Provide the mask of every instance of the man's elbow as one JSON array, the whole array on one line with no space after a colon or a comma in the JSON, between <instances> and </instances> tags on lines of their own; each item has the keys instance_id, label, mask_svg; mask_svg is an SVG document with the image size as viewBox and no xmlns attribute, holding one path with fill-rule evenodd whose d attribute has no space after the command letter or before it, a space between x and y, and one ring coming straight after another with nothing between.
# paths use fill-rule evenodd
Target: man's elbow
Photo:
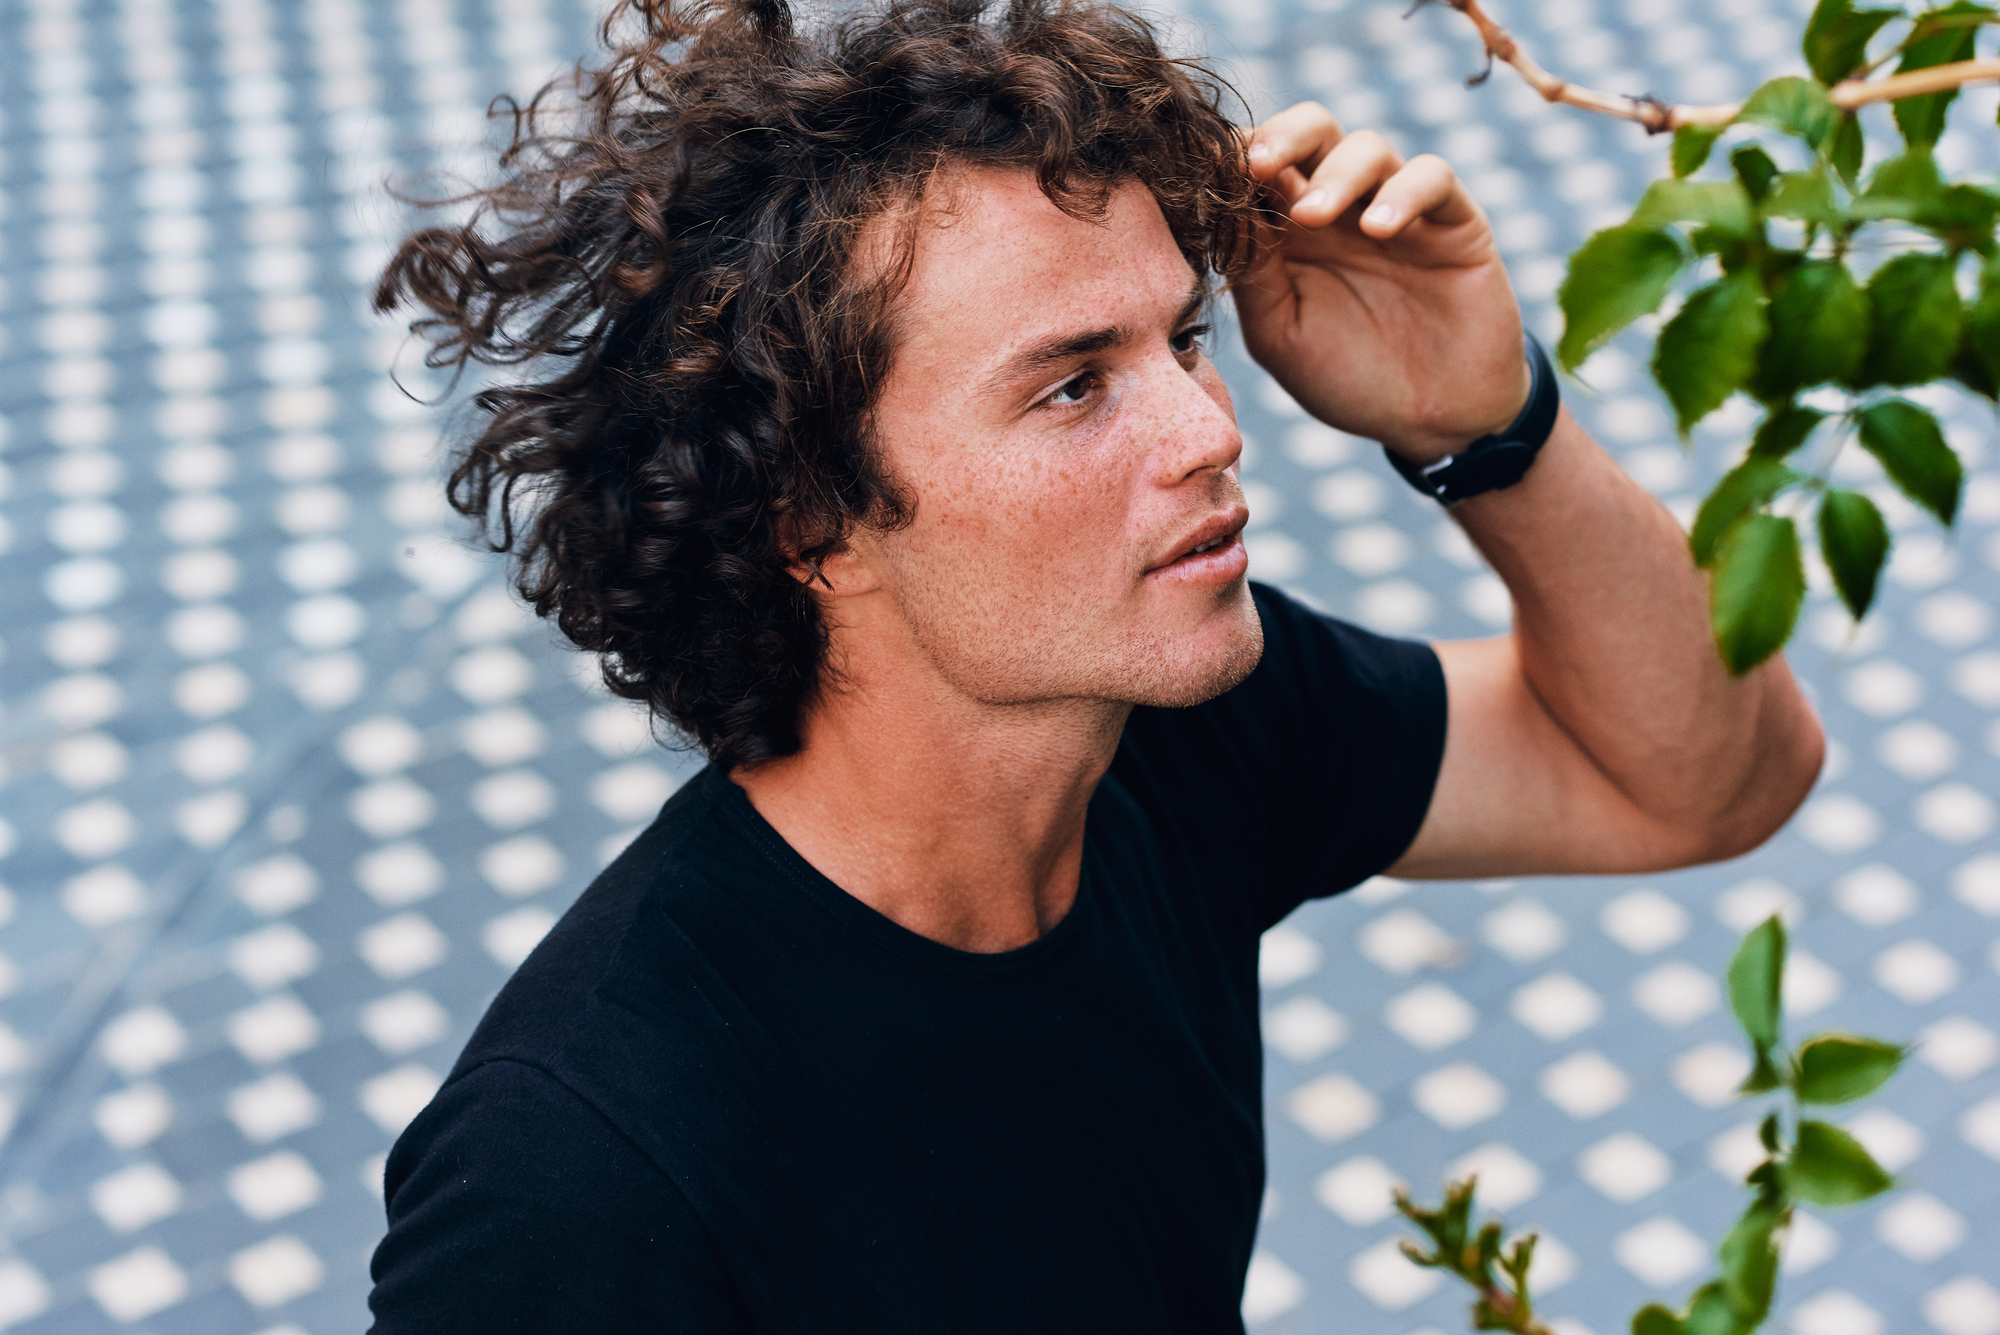
<instances>
[{"instance_id":1,"label":"man's elbow","mask_svg":"<svg viewBox=\"0 0 2000 1335\"><path fill-rule=\"evenodd\" d=\"M1778 721L1759 729L1750 761L1737 782L1720 784L1709 791L1704 816L1688 824L1686 858L1679 864L1689 866L1723 861L1742 856L1766 843L1792 818L1815 786L1826 756L1826 737L1821 723L1803 698L1794 696Z\"/></svg>"}]
</instances>

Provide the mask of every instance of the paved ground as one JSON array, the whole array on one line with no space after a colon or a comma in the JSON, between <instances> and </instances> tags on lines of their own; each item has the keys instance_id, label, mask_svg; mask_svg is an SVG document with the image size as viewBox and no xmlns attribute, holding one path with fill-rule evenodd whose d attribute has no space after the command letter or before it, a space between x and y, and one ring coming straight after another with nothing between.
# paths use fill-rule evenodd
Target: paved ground
<instances>
[{"instance_id":1,"label":"paved ground","mask_svg":"<svg viewBox=\"0 0 2000 1335\"><path fill-rule=\"evenodd\" d=\"M493 990L590 876L689 770L504 599L491 568L453 546L431 471L436 422L383 378L399 341L359 299L402 217L376 190L382 178L477 165L435 145L474 143L482 104L584 49L588 17L560 1L0 0L0 813L0 1081L13 1131L0 1147L0 1326L23 1331L326 1335L361 1327L381 1155L445 1070ZM1715 982L1738 931L1778 907L1797 923L1793 1006L1819 1025L1925 1038L1920 1061L1849 1123L1909 1185L1889 1202L1800 1223L1781 1305L1802 1335L2000 1333L2000 1038L2000 859L1992 848L2000 662L1992 637L2000 474L1976 472L1956 538L1889 504L1901 544L1879 615L1856 636L1818 593L1796 656L1838 743L1814 802L1772 846L1732 866L1655 879L1407 887L1385 883L1302 911L1267 944L1272 1195L1245 1308L1265 1332L1462 1330L1461 1299L1394 1259L1386 1183L1433 1184L1468 1160L1519 1220L1543 1226L1549 1309L1608 1335L1647 1297L1683 1294L1730 1214L1750 1112L1726 1100L1738 1060ZM1657 171L1663 144L1541 103L1505 77L1468 92L1475 51L1452 15L1363 0L1189 8L1182 34L1228 55L1260 110L1302 94L1455 161L1493 215L1535 327L1550 333L1562 255ZM1230 348L1223 352L1251 442L1255 570L1340 614L1401 633L1453 637L1504 626L1506 596L1439 514L1397 484L1368 447L1313 426ZM1556 69L1617 89L1712 101L1794 65L1788 7L1554 0L1505 15ZM1735 415L1681 452L1628 344L1601 356L1571 402L1638 478L1685 510L1745 430ZM1995 435L1985 409L1943 399L1959 447L1978 466ZM1945 151L1992 169L1985 132Z\"/></svg>"}]
</instances>

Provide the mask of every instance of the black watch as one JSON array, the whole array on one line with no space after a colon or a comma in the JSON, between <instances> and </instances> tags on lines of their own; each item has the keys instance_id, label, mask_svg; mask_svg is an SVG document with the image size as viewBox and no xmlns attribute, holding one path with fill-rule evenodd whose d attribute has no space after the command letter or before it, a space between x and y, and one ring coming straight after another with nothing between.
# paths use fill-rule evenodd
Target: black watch
<instances>
[{"instance_id":1,"label":"black watch","mask_svg":"<svg viewBox=\"0 0 2000 1335\"><path fill-rule=\"evenodd\" d=\"M1513 423L1501 432L1480 437L1463 451L1422 466L1384 448L1390 464L1417 490L1448 506L1487 492L1512 486L1524 476L1553 428L1561 404L1556 375L1544 348L1532 334L1523 334L1532 381L1527 403Z\"/></svg>"}]
</instances>

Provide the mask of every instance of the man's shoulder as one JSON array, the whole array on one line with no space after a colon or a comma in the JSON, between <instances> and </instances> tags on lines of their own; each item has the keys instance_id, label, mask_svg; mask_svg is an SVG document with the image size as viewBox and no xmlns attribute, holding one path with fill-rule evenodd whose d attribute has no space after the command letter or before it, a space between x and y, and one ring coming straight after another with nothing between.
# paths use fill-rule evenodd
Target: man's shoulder
<instances>
[{"instance_id":1,"label":"man's shoulder","mask_svg":"<svg viewBox=\"0 0 2000 1335\"><path fill-rule=\"evenodd\" d=\"M1429 644L1387 637L1323 614L1283 591L1252 584L1266 644L1261 662L1239 685L1206 702L1186 709L1137 709L1130 718L1113 772L1158 828L1232 858L1251 846L1265 854L1268 873L1260 927L1275 921L1306 896L1326 894L1358 882L1390 865L1415 835L1429 802L1442 751L1449 709L1441 665Z\"/></svg>"},{"instance_id":2,"label":"man's shoulder","mask_svg":"<svg viewBox=\"0 0 2000 1335\"><path fill-rule=\"evenodd\" d=\"M685 1040L699 1038L701 1011L673 983L687 971L689 945L682 924L728 890L714 883L715 848L732 837L720 813L722 777L706 769L680 788L653 822L608 865L557 922L496 996L454 1068L455 1076L495 1060L520 1062L561 1076L588 1079L588 1067L604 1060L605 1014L640 1011Z\"/></svg>"}]
</instances>

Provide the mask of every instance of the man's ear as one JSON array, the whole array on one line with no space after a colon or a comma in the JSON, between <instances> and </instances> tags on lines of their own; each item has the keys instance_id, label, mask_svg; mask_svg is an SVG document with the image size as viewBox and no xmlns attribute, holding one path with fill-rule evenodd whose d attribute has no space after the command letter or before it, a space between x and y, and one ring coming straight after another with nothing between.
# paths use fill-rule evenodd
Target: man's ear
<instances>
[{"instance_id":1,"label":"man's ear","mask_svg":"<svg viewBox=\"0 0 2000 1335\"><path fill-rule=\"evenodd\" d=\"M830 580L826 577L820 561L810 556L803 556L797 557L797 564L802 565L809 571L811 576L830 593L836 592Z\"/></svg>"},{"instance_id":2,"label":"man's ear","mask_svg":"<svg viewBox=\"0 0 2000 1335\"><path fill-rule=\"evenodd\" d=\"M870 591L881 584L870 563L851 535L832 543L822 540L808 544L803 538L795 521L789 517L781 520L781 542L788 556L792 575L811 590L826 596L843 597Z\"/></svg>"},{"instance_id":3,"label":"man's ear","mask_svg":"<svg viewBox=\"0 0 2000 1335\"><path fill-rule=\"evenodd\" d=\"M873 591L881 587L882 581L865 541L858 542L850 538L830 550L814 554L800 553L794 557L794 576L823 596L843 598Z\"/></svg>"}]
</instances>

